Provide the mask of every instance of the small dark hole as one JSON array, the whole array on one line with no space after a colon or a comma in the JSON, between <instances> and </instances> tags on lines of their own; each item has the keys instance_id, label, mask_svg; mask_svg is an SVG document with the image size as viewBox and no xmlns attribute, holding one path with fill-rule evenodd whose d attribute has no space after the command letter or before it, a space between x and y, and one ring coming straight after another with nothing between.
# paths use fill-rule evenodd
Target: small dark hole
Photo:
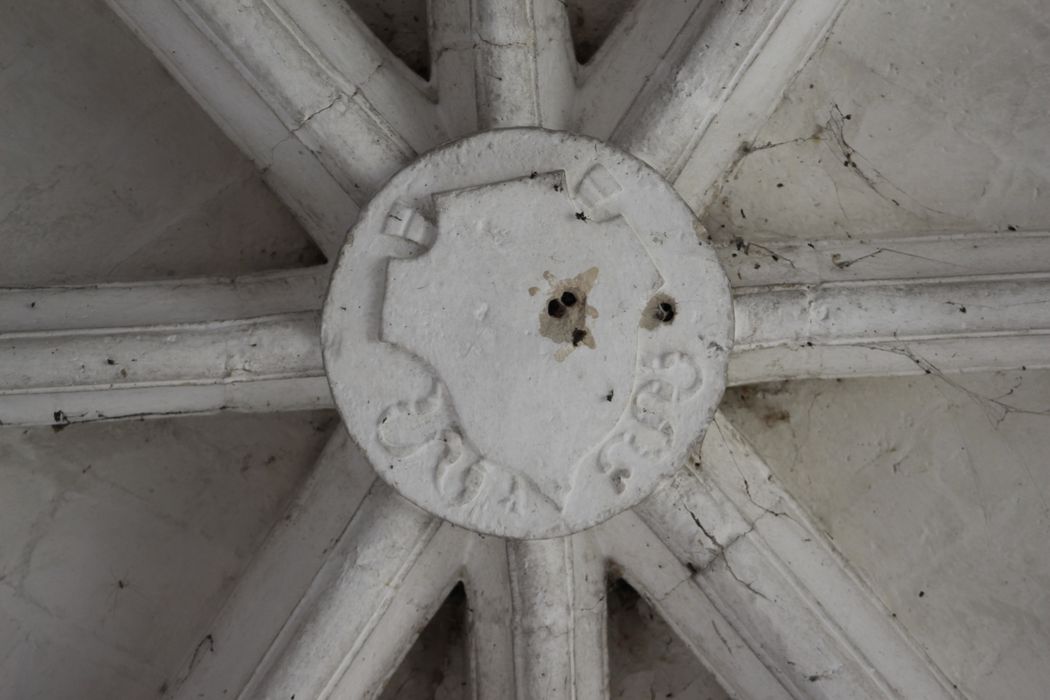
<instances>
[{"instance_id":1,"label":"small dark hole","mask_svg":"<svg viewBox=\"0 0 1050 700\"><path fill-rule=\"evenodd\" d=\"M561 296L561 302L567 307L572 307L577 302L577 298L575 294L570 291L565 291Z\"/></svg>"},{"instance_id":2,"label":"small dark hole","mask_svg":"<svg viewBox=\"0 0 1050 700\"><path fill-rule=\"evenodd\" d=\"M673 321L676 312L673 304L669 302L659 302L655 315L658 320L664 323L670 323Z\"/></svg>"},{"instance_id":3,"label":"small dark hole","mask_svg":"<svg viewBox=\"0 0 1050 700\"><path fill-rule=\"evenodd\" d=\"M554 318L560 318L564 316L566 309L558 299L552 299L548 302L547 311L548 315Z\"/></svg>"},{"instance_id":4,"label":"small dark hole","mask_svg":"<svg viewBox=\"0 0 1050 700\"><path fill-rule=\"evenodd\" d=\"M572 344L574 347L579 345L583 341L587 334L587 331L582 329L577 328L573 330L572 335Z\"/></svg>"}]
</instances>

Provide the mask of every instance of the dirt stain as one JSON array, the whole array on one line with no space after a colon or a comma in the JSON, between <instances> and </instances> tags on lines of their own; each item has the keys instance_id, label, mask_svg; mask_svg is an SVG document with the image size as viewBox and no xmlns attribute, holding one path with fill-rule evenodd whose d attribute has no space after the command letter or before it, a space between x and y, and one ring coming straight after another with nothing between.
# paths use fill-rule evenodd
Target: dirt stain
<instances>
[{"instance_id":1,"label":"dirt stain","mask_svg":"<svg viewBox=\"0 0 1050 700\"><path fill-rule=\"evenodd\" d=\"M540 334L560 345L554 356L557 361L562 361L577 347L582 345L592 349L596 347L594 336L587 327L587 320L599 317L598 311L587 303L588 297L596 282L599 272L598 267L592 267L571 278L558 280L550 271L544 272L544 277L550 286L539 315ZM538 288L533 287L529 289L530 296L535 296L539 292Z\"/></svg>"},{"instance_id":2,"label":"dirt stain","mask_svg":"<svg viewBox=\"0 0 1050 700\"><path fill-rule=\"evenodd\" d=\"M677 312L677 306L673 298L663 293L658 293L651 298L643 310L640 326L646 330L653 330L661 325L668 325L672 323Z\"/></svg>"}]
</instances>

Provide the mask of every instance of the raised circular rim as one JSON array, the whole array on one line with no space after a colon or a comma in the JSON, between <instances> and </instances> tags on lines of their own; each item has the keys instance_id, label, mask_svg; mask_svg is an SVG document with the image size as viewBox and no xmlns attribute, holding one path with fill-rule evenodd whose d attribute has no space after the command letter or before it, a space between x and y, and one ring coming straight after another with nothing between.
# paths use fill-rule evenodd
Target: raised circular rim
<instances>
[{"instance_id":1,"label":"raised circular rim","mask_svg":"<svg viewBox=\"0 0 1050 700\"><path fill-rule=\"evenodd\" d=\"M642 161L596 139L537 128L514 128L483 132L429 151L391 178L362 211L337 261L323 312L322 333L324 363L337 408L345 424L385 482L422 509L473 531L505 537L535 539L567 535L591 527L638 503L681 466L690 451L699 443L723 395L733 334L733 311L728 281L712 247L702 240L703 229L670 184ZM573 489L576 494L557 515L532 507L516 514L501 509L483 483L474 499L464 503L443 502L425 480L409 473L420 460L393 453L377 438L384 411L397 404L420 412L436 401L455 401L423 361L380 338L388 259L413 257L426 250L413 241L383 234L387 215L396 207L425 206L431 194L525 177L532 173L564 170L570 193L577 193L582 176L597 163L630 186L616 201L665 281L662 289L679 299L678 318L689 319L660 329L664 345L673 334L675 354L703 364L701 387L687 404L678 405L672 443L659 457L643 464L629 488L609 502L599 491L601 482L577 465L588 491ZM660 365L677 359L644 358L645 335L640 331L637 369L629 407L645 384L639 381L640 373L662 370ZM629 408L608 437L580 461L595 458L601 464L601 448L629 418ZM677 222L671 229L654 230L655 222ZM702 338L687 335L700 326ZM448 448L433 444L434 455ZM483 479L494 480L484 469Z\"/></svg>"}]
</instances>

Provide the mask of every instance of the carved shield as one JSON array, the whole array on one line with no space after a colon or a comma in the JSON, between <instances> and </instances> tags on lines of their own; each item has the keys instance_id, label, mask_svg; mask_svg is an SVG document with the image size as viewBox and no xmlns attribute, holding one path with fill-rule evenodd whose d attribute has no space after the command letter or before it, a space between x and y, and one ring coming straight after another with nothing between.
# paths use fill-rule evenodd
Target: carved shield
<instances>
[{"instance_id":1,"label":"carved shield","mask_svg":"<svg viewBox=\"0 0 1050 700\"><path fill-rule=\"evenodd\" d=\"M415 503L445 518L483 532L518 537L545 537L583 529L637 502L680 463L702 433L722 393L731 334L731 310L727 284L713 251L699 239L693 216L665 182L637 160L584 138L530 129L486 133L431 153L392 180L368 207L335 274L324 316L325 359L338 407L382 477Z\"/></svg>"},{"instance_id":2,"label":"carved shield","mask_svg":"<svg viewBox=\"0 0 1050 700\"><path fill-rule=\"evenodd\" d=\"M568 196L562 171L436 194L433 198L436 233L431 249L419 257L390 263L383 314L382 338L424 359L447 389L461 434L488 460L525 477L560 510L570 490L575 465L611 431L626 408L636 368L639 324L646 303L663 282L631 227L620 217L601 222L589 220Z\"/></svg>"}]
</instances>

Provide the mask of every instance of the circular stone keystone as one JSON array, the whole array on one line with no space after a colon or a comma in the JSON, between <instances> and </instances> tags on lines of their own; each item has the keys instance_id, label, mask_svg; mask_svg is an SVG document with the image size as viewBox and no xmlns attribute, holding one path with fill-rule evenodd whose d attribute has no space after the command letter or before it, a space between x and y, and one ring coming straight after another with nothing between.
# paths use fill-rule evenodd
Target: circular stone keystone
<instances>
[{"instance_id":1,"label":"circular stone keystone","mask_svg":"<svg viewBox=\"0 0 1050 700\"><path fill-rule=\"evenodd\" d=\"M592 526L639 502L679 466L701 438L723 393L733 326L729 285L712 248L701 240L702 228L668 183L641 161L594 139L536 129L504 129L480 134L427 153L390 180L361 214L336 268L324 310L323 346L326 369L339 412L381 477L402 495L433 514L478 532L517 538L562 536Z\"/></svg>"}]
</instances>

